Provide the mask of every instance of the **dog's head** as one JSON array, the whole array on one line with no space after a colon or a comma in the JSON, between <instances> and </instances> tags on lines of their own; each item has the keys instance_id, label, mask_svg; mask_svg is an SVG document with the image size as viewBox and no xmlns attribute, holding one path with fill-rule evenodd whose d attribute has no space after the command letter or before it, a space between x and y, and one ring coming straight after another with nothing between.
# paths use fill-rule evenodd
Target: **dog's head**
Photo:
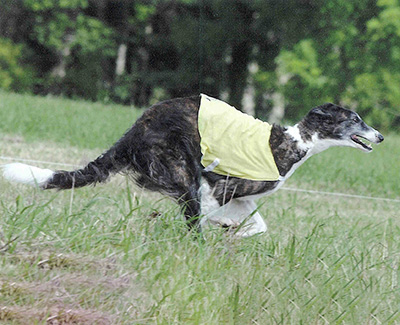
<instances>
[{"instance_id":1,"label":"dog's head","mask_svg":"<svg viewBox=\"0 0 400 325\"><path fill-rule=\"evenodd\" d=\"M347 146L357 148L367 152L371 152L373 148L362 140L364 140L378 144L384 140L384 137L376 130L366 124L357 113L334 104L328 103L312 109L303 120L303 124L307 127L309 133L314 134L323 142L330 143L329 147L333 145L342 146Z\"/></svg>"}]
</instances>

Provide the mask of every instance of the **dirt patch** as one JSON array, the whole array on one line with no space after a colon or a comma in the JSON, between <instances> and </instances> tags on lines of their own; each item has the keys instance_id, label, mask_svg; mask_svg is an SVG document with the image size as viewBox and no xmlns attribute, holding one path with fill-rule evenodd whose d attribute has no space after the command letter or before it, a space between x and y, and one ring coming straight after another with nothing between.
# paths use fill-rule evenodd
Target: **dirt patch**
<instances>
[{"instance_id":1,"label":"dirt patch","mask_svg":"<svg viewBox=\"0 0 400 325\"><path fill-rule=\"evenodd\" d=\"M24 143L25 141L25 140L22 136L18 135L3 135L5 136L1 136L0 139L2 142L9 143Z\"/></svg>"},{"instance_id":2,"label":"dirt patch","mask_svg":"<svg viewBox=\"0 0 400 325\"><path fill-rule=\"evenodd\" d=\"M45 321L49 324L111 324L110 316L104 316L103 310L115 318L123 310L132 317L136 317L147 308L150 299L148 294L137 280L137 272L121 272L118 259L114 256L109 258L96 259L74 254L58 254L46 252L19 253L15 255L6 254L8 261L15 265L28 263L31 270L31 277L25 278L10 275L0 277L0 307L5 306L0 312L0 322L7 320L19 321L29 316L23 324L30 324L36 321ZM27 308L18 308L14 305L25 306Z\"/></svg>"},{"instance_id":3,"label":"dirt patch","mask_svg":"<svg viewBox=\"0 0 400 325\"><path fill-rule=\"evenodd\" d=\"M46 322L46 324L58 325L59 324L95 324L102 325L113 324L113 320L111 316L97 311L80 308L70 308L69 306L58 305L40 309L41 308L36 308L17 306L6 306L0 307L0 321L7 321L20 322L20 324L27 324L37 322Z\"/></svg>"},{"instance_id":4,"label":"dirt patch","mask_svg":"<svg viewBox=\"0 0 400 325\"><path fill-rule=\"evenodd\" d=\"M67 268L70 269L78 269L82 268L86 269L91 268L95 268L98 263L95 259L73 254L67 254L51 252L42 251L42 252L37 251L35 252L26 252L22 250L16 253L8 255L7 258L12 264L28 263L32 266L36 266L38 268L47 270Z\"/></svg>"}]
</instances>

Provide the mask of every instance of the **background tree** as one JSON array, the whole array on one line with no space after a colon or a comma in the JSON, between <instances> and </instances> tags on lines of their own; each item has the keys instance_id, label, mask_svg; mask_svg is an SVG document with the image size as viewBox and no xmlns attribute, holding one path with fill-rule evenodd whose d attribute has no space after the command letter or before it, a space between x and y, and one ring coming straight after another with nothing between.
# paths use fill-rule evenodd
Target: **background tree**
<instances>
[{"instance_id":1,"label":"background tree","mask_svg":"<svg viewBox=\"0 0 400 325\"><path fill-rule=\"evenodd\" d=\"M0 73L3 77L0 87L43 94L52 93L67 96L145 106L156 101L172 97L192 95L204 92L227 101L260 117L278 122L283 118L296 120L312 107L329 100L359 110L369 123L389 128L399 124L400 91L397 86L400 80L399 62L400 56L400 3L396 0L361 0L354 2L339 0L318 1L314 0L256 1L232 0L136 0L5 0L0 3L0 34L3 50L0 54Z\"/></svg>"}]
</instances>

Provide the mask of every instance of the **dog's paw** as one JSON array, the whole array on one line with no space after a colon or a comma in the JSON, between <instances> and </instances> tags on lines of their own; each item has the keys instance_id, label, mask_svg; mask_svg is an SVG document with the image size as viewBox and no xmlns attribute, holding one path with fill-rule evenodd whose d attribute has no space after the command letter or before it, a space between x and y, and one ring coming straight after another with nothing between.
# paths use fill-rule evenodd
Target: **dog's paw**
<instances>
[{"instance_id":1,"label":"dog's paw","mask_svg":"<svg viewBox=\"0 0 400 325\"><path fill-rule=\"evenodd\" d=\"M220 217L217 219L210 219L209 221L212 225L217 226L224 228L234 229L239 227L240 226L240 222L224 217Z\"/></svg>"}]
</instances>

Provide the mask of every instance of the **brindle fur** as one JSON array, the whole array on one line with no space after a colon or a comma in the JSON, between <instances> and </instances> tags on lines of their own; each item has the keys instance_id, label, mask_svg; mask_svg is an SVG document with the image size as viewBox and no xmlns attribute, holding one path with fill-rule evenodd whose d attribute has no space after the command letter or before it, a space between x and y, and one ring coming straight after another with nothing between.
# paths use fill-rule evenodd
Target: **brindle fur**
<instances>
[{"instance_id":1,"label":"brindle fur","mask_svg":"<svg viewBox=\"0 0 400 325\"><path fill-rule=\"evenodd\" d=\"M200 97L181 98L161 102L149 108L112 148L82 169L70 172L66 171L58 171L42 188L47 189L53 188L64 189L83 186L105 181L110 174L120 172L132 175L139 186L151 190L160 192L173 198L181 205L190 224L194 224L196 218L201 214L199 190L202 177L209 185L217 202L222 205L232 199L265 193L274 189L279 181L255 181L231 177L227 177L211 172L204 172L201 162L200 136L198 129L198 114ZM326 104L313 109L299 124L301 138L305 141L311 140L312 135L317 131L320 137L326 137L333 138L343 136L343 130L349 125L338 126L341 118L345 122L352 117L353 112L332 104ZM296 142L287 132L287 129L277 125L273 125L270 138L270 144L275 161L281 176L285 176L295 163L299 161L306 155L306 151L299 149ZM327 110L337 112L333 115L328 116Z\"/></svg>"}]
</instances>

